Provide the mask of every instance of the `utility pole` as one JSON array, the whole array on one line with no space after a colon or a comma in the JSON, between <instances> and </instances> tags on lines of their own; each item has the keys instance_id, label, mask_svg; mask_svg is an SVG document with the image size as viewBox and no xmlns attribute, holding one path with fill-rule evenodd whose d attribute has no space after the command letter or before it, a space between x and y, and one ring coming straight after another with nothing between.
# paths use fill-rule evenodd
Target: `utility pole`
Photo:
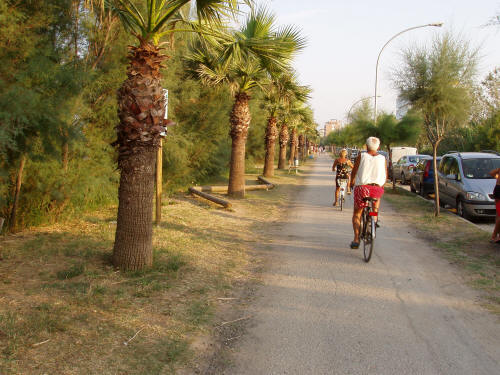
<instances>
[{"instance_id":1,"label":"utility pole","mask_svg":"<svg viewBox=\"0 0 500 375\"><path fill-rule=\"evenodd\" d=\"M163 155L162 153L163 139L166 135L166 132L161 134L159 147L157 151L156 166L156 207L155 224L160 226L161 220L162 198L162 165ZM165 105L165 109L164 120L167 120L168 116L168 90L164 89Z\"/></svg>"}]
</instances>

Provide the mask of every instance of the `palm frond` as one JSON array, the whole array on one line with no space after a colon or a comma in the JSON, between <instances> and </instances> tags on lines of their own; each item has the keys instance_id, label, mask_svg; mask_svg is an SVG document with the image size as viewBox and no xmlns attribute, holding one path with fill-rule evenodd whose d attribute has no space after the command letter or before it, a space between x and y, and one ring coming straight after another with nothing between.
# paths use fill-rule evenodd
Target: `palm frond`
<instances>
[{"instance_id":1,"label":"palm frond","mask_svg":"<svg viewBox=\"0 0 500 375\"><path fill-rule=\"evenodd\" d=\"M242 3L252 4L253 0L146 0L146 8L142 13L132 0L86 0L93 6L107 7L117 14L126 29L136 35L143 41L152 41L157 45L160 41L161 37L173 32L186 31L191 31L198 32L191 27L176 30L175 25L180 22L188 24L193 20L189 20L189 12L182 13L190 3L194 3L198 25L205 23L212 23L223 24L224 20L229 17L234 17L237 13Z\"/></svg>"}]
</instances>

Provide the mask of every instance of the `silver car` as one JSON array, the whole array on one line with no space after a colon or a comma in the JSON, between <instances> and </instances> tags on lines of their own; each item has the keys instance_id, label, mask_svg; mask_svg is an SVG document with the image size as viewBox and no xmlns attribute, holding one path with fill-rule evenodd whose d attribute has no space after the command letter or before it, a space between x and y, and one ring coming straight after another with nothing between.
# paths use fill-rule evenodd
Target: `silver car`
<instances>
[{"instance_id":1,"label":"silver car","mask_svg":"<svg viewBox=\"0 0 500 375\"><path fill-rule=\"evenodd\" d=\"M453 152L443 156L438 168L440 199L442 203L457 209L457 214L465 218L482 217L496 217L495 202L492 194L496 183L495 179L489 175L489 172L496 168L500 168L500 156L496 154L483 152L479 153L473 152L462 152L464 153Z\"/></svg>"},{"instance_id":2,"label":"silver car","mask_svg":"<svg viewBox=\"0 0 500 375\"><path fill-rule=\"evenodd\" d=\"M423 159L429 159L432 157L429 155L407 155L401 157L398 162L393 165L392 171L393 175L396 180L400 180L403 185L410 181L411 174L412 174L414 169L419 161Z\"/></svg>"}]
</instances>

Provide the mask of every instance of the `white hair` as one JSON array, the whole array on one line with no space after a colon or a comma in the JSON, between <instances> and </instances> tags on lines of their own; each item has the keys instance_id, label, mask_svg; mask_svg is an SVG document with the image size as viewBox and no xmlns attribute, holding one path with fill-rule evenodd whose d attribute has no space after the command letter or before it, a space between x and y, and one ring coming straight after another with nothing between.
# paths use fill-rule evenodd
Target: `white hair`
<instances>
[{"instance_id":1,"label":"white hair","mask_svg":"<svg viewBox=\"0 0 500 375\"><path fill-rule=\"evenodd\" d=\"M380 145L380 140L376 137L370 137L366 139L366 144L368 151L377 151Z\"/></svg>"}]
</instances>

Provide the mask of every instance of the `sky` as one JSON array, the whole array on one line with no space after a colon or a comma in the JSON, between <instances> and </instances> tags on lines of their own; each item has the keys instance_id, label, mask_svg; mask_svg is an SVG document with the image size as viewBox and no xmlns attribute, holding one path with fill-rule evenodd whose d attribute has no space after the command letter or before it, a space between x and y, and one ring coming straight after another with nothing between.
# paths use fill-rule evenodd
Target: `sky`
<instances>
[{"instance_id":1,"label":"sky","mask_svg":"<svg viewBox=\"0 0 500 375\"><path fill-rule=\"evenodd\" d=\"M407 32L393 40L384 50L379 63L378 108L389 113L396 112L397 91L393 86L391 75L402 63L401 51L413 45L429 45L437 33L451 31L469 41L473 47L480 47L480 61L478 69L478 81L496 67L500 67L500 26L483 26L500 12L500 0L318 0L306 2L302 0L259 0L276 14L278 23L282 25L295 24L309 41L307 47L298 55L294 64L301 83L312 87L313 93L310 102L315 114L315 119L321 129L329 119L345 120L350 107L361 98L374 96L376 59L381 47L395 34L410 27L444 21L443 28L427 27Z\"/></svg>"}]
</instances>

